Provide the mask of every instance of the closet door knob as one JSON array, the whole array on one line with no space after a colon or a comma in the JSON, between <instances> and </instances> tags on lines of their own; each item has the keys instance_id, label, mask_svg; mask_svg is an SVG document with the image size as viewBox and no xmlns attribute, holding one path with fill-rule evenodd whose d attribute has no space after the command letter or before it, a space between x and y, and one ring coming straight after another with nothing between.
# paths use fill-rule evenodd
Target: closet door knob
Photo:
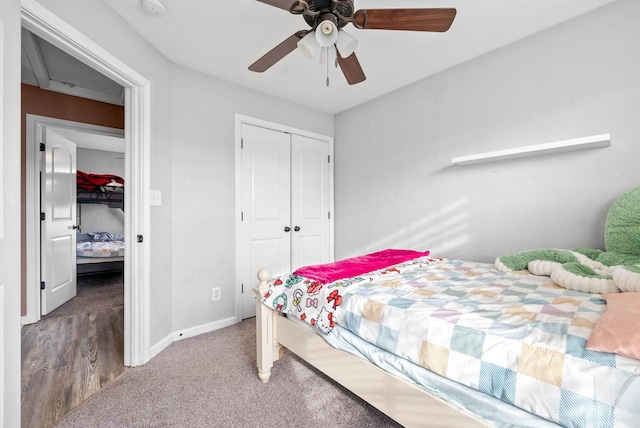
<instances>
[{"instance_id":1,"label":"closet door knob","mask_svg":"<svg viewBox=\"0 0 640 428\"><path fill-rule=\"evenodd\" d=\"M79 231L81 230L81 226L79 225L73 225L72 228L73 230L77 230Z\"/></svg>"},{"instance_id":2,"label":"closet door knob","mask_svg":"<svg viewBox=\"0 0 640 428\"><path fill-rule=\"evenodd\" d=\"M300 227L299 226L295 226L294 229L295 233L296 232L300 231Z\"/></svg>"},{"instance_id":3,"label":"closet door knob","mask_svg":"<svg viewBox=\"0 0 640 428\"><path fill-rule=\"evenodd\" d=\"M286 226L284 229L285 232L288 232L292 229L288 226Z\"/></svg>"}]
</instances>

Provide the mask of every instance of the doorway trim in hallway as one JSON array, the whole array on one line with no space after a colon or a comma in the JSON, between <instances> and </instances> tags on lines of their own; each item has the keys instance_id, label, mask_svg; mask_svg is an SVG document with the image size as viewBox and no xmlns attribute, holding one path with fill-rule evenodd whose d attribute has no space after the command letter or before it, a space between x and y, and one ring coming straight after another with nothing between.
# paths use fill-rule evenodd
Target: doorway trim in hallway
<instances>
[{"instance_id":1,"label":"doorway trim in hallway","mask_svg":"<svg viewBox=\"0 0 640 428\"><path fill-rule=\"evenodd\" d=\"M128 182L125 197L125 236L132 237L143 236L142 243L130 238L125 243L126 256L124 269L125 303L124 362L126 366L137 366L146 363L150 357L150 294L149 279L150 267L148 238L150 234L149 218L150 214L148 190L149 181L150 131L150 82L144 77L34 0L22 0L21 5L22 26L87 65L125 87L125 178Z\"/></svg>"}]
</instances>

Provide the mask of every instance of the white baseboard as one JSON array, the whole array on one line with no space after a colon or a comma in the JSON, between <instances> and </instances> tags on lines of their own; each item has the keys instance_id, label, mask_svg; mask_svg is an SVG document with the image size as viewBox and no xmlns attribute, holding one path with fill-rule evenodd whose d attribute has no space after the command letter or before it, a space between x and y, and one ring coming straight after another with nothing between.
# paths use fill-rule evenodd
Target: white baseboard
<instances>
[{"instance_id":1,"label":"white baseboard","mask_svg":"<svg viewBox=\"0 0 640 428\"><path fill-rule=\"evenodd\" d=\"M150 348L150 359L154 358L158 354L172 343L178 341L210 332L233 325L237 323L236 317L230 317L225 319L197 326L187 329L174 332L162 339Z\"/></svg>"},{"instance_id":2,"label":"white baseboard","mask_svg":"<svg viewBox=\"0 0 640 428\"><path fill-rule=\"evenodd\" d=\"M167 336L151 347L150 350L149 360L153 359L156 356L173 342L173 333L172 333Z\"/></svg>"}]
</instances>

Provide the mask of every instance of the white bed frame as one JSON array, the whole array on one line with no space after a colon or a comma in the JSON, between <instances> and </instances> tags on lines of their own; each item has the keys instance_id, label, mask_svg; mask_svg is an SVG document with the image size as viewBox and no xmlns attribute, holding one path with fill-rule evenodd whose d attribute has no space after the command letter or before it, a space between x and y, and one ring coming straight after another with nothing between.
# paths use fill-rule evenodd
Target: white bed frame
<instances>
[{"instance_id":1,"label":"white bed frame","mask_svg":"<svg viewBox=\"0 0 640 428\"><path fill-rule=\"evenodd\" d=\"M381 369L370 362L333 347L315 333L301 326L261 303L261 297L267 292L269 275L267 270L262 269L258 273L259 285L253 289L256 294L256 332L258 377L265 383L269 380L273 363L281 357L285 348L290 350L316 368L402 425L408 427L484 427L490 425L473 415L435 396L420 388Z\"/></svg>"}]
</instances>

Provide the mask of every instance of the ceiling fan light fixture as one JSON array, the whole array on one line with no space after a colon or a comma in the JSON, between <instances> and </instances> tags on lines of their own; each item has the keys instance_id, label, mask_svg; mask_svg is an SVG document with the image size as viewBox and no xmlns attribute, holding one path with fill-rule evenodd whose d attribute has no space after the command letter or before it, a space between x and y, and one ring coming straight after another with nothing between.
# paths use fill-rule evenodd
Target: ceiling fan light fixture
<instances>
[{"instance_id":1,"label":"ceiling fan light fixture","mask_svg":"<svg viewBox=\"0 0 640 428\"><path fill-rule=\"evenodd\" d=\"M336 45L337 48L343 58L349 57L355 50L358 44L357 39L350 34L343 30L339 30Z\"/></svg>"},{"instance_id":2,"label":"ceiling fan light fixture","mask_svg":"<svg viewBox=\"0 0 640 428\"><path fill-rule=\"evenodd\" d=\"M315 37L318 44L322 47L327 47L331 46L335 44L338 38L338 29L335 23L330 20L323 20L317 27L315 31Z\"/></svg>"},{"instance_id":3,"label":"ceiling fan light fixture","mask_svg":"<svg viewBox=\"0 0 640 428\"><path fill-rule=\"evenodd\" d=\"M315 57L320 47L313 32L309 32L309 33L297 42L298 48L306 58L311 59Z\"/></svg>"}]
</instances>

